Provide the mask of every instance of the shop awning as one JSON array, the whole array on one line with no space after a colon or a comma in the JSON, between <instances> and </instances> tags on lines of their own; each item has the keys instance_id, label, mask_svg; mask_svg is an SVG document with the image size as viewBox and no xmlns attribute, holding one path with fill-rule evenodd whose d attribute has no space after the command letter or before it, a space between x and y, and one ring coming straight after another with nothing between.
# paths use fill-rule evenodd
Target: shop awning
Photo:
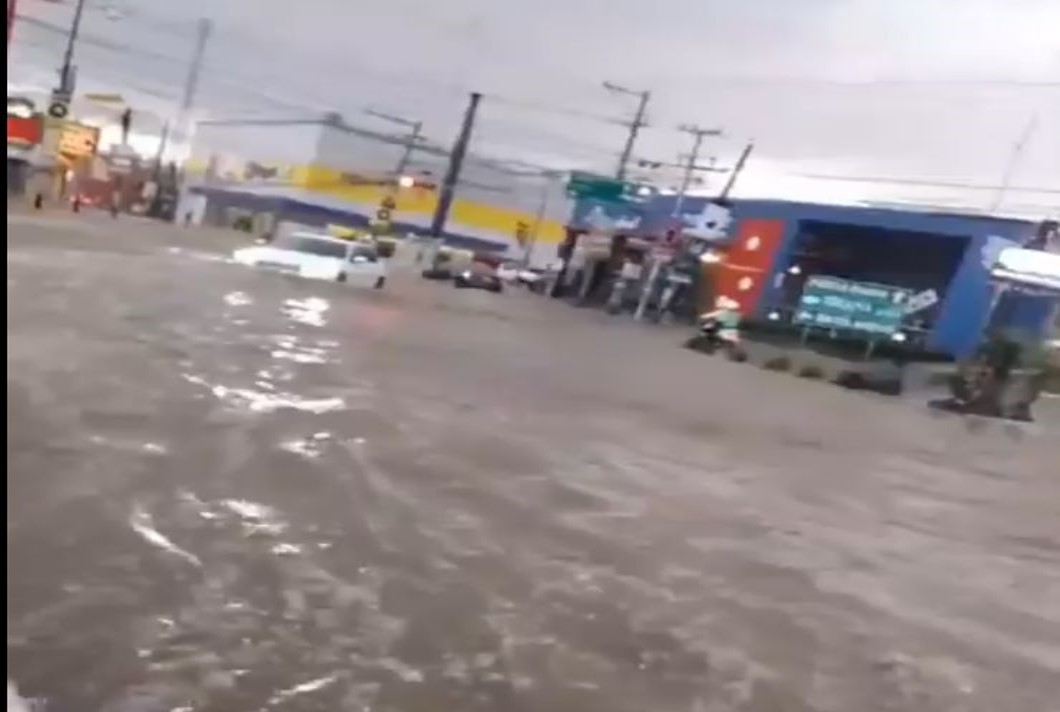
<instances>
[{"instance_id":1,"label":"shop awning","mask_svg":"<svg viewBox=\"0 0 1060 712\"><path fill-rule=\"evenodd\" d=\"M1060 296L1060 254L1020 248L1008 248L1001 251L991 274L994 281L1014 288Z\"/></svg>"}]
</instances>

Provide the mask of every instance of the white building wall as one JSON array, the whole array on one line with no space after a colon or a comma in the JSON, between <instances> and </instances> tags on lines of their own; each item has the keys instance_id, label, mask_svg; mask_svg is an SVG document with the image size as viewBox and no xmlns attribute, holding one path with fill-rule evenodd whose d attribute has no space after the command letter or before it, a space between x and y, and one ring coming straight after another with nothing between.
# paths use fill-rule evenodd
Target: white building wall
<instances>
[{"instance_id":1,"label":"white building wall","mask_svg":"<svg viewBox=\"0 0 1060 712\"><path fill-rule=\"evenodd\" d=\"M198 168L213 165L219 178L230 176L237 180L243 179L248 161L266 167L282 170L311 163L316 159L321 127L319 123L307 122L302 123L255 121L234 122L204 122L197 125L191 155L191 162Z\"/></svg>"}]
</instances>

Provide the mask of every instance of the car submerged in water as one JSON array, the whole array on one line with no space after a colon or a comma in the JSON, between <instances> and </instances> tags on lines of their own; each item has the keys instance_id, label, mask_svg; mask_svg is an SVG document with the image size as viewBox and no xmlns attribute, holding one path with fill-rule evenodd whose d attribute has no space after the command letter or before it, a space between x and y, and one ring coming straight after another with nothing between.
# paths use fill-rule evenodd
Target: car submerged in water
<instances>
[{"instance_id":1,"label":"car submerged in water","mask_svg":"<svg viewBox=\"0 0 1060 712\"><path fill-rule=\"evenodd\" d=\"M456 288L471 289L478 289L498 293L503 292L503 282L493 266L480 262L475 262L467 269L456 273L453 277L453 283Z\"/></svg>"},{"instance_id":2,"label":"car submerged in water","mask_svg":"<svg viewBox=\"0 0 1060 712\"><path fill-rule=\"evenodd\" d=\"M386 261L379 256L374 246L320 234L300 232L275 238L272 242L239 249L232 254L236 262L265 271L272 271L300 276L304 278L331 281L378 289L382 289L386 281Z\"/></svg>"}]
</instances>

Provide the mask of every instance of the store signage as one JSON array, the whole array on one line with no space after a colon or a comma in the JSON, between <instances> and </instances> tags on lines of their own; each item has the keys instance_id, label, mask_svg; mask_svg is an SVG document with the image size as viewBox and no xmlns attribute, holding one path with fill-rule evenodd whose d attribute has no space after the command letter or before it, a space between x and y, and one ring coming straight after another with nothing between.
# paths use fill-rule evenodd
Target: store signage
<instances>
[{"instance_id":1,"label":"store signage","mask_svg":"<svg viewBox=\"0 0 1060 712\"><path fill-rule=\"evenodd\" d=\"M939 302L939 295L935 289L928 289L912 295L907 301L905 306L906 314L911 314L919 312L929 308Z\"/></svg>"},{"instance_id":2,"label":"store signage","mask_svg":"<svg viewBox=\"0 0 1060 712\"><path fill-rule=\"evenodd\" d=\"M1002 251L992 272L993 280L1012 286L1033 290L1038 289L1054 295L1060 293L1060 254L1042 251L1017 248L1009 248Z\"/></svg>"},{"instance_id":3,"label":"store signage","mask_svg":"<svg viewBox=\"0 0 1060 712\"><path fill-rule=\"evenodd\" d=\"M889 336L897 332L907 311L907 304L911 296L910 290L884 285L854 281L818 275L807 280L795 317L795 322L803 325L875 335Z\"/></svg>"},{"instance_id":4,"label":"store signage","mask_svg":"<svg viewBox=\"0 0 1060 712\"><path fill-rule=\"evenodd\" d=\"M43 123L41 117L37 116L26 117L9 114L7 118L7 139L9 145L14 144L20 147L34 146L40 143L43 137Z\"/></svg>"},{"instance_id":5,"label":"store signage","mask_svg":"<svg viewBox=\"0 0 1060 712\"><path fill-rule=\"evenodd\" d=\"M58 147L59 153L67 158L78 159L95 155L98 141L99 130L97 128L73 122L69 122L62 126Z\"/></svg>"},{"instance_id":6,"label":"store signage","mask_svg":"<svg viewBox=\"0 0 1060 712\"><path fill-rule=\"evenodd\" d=\"M732 212L727 206L712 202L706 202L699 213L683 213L681 217L683 225L683 234L700 239L710 241L720 241L726 239L733 221Z\"/></svg>"},{"instance_id":7,"label":"store signage","mask_svg":"<svg viewBox=\"0 0 1060 712\"><path fill-rule=\"evenodd\" d=\"M643 202L654 195L655 191L645 186L584 172L575 171L571 173L566 186L567 193L570 197L578 199L590 199L610 203L618 203L622 204Z\"/></svg>"}]
</instances>

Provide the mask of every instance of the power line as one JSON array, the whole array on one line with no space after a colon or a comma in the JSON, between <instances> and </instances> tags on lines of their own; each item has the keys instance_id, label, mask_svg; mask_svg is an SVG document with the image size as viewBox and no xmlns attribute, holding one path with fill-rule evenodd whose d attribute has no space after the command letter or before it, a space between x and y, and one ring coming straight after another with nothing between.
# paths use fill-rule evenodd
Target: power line
<instances>
[{"instance_id":1,"label":"power line","mask_svg":"<svg viewBox=\"0 0 1060 712\"><path fill-rule=\"evenodd\" d=\"M824 77L748 76L731 75L733 76L705 76L691 78L688 83L756 85L780 85L801 86L818 85L832 88L867 89L892 87L913 89L925 87L1002 87L1039 89L1044 88L1060 88L1060 81L1051 79L979 78L879 78L861 80Z\"/></svg>"},{"instance_id":2,"label":"power line","mask_svg":"<svg viewBox=\"0 0 1060 712\"><path fill-rule=\"evenodd\" d=\"M583 119L615 125L623 126L627 123L613 117L558 105L543 103L545 102L518 99L491 93L483 95L489 98L491 104L499 103L537 112Z\"/></svg>"},{"instance_id":3,"label":"power line","mask_svg":"<svg viewBox=\"0 0 1060 712\"><path fill-rule=\"evenodd\" d=\"M405 172L414 152L418 146L418 143L424 140L421 134L423 127L423 120L413 120L368 108L364 112L371 116L411 129L410 134L403 140L404 150L393 172L400 180Z\"/></svg>"},{"instance_id":4,"label":"power line","mask_svg":"<svg viewBox=\"0 0 1060 712\"><path fill-rule=\"evenodd\" d=\"M920 186L989 191L998 191L1002 186L998 185L989 185L950 181L868 176L849 176L832 174L796 173L797 177L817 180L843 182ZM1005 189L1011 192L1020 192L1060 194L1060 188L1021 186L1010 186Z\"/></svg>"}]
</instances>

